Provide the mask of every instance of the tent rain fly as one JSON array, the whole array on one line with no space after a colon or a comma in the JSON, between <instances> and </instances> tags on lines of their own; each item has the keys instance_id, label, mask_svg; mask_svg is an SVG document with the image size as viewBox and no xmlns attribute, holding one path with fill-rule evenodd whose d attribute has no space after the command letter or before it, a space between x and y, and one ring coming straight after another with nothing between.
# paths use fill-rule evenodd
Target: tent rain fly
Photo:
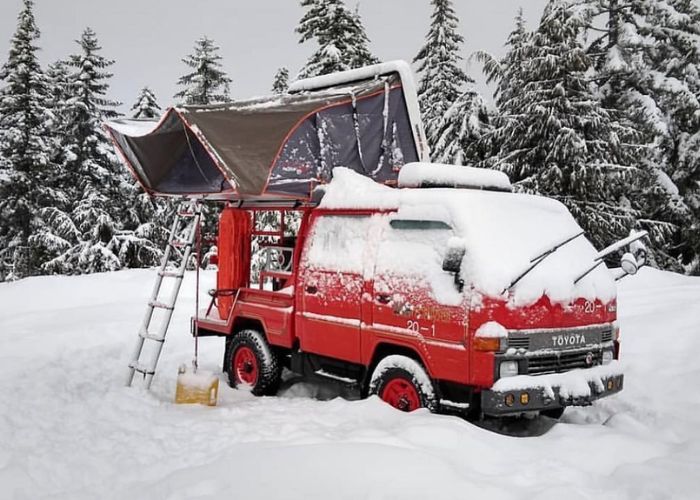
<instances>
[{"instance_id":1,"label":"tent rain fly","mask_svg":"<svg viewBox=\"0 0 700 500\"><path fill-rule=\"evenodd\" d=\"M344 166L382 183L395 184L400 168L407 163L427 160L427 150L410 69L405 62L392 62L296 82L287 94L209 106L187 106L169 109L158 123L122 119L105 125L123 160L146 191L153 195L177 195L200 196L211 199L246 200L310 199L314 186L329 182L333 167Z\"/></svg>"}]
</instances>

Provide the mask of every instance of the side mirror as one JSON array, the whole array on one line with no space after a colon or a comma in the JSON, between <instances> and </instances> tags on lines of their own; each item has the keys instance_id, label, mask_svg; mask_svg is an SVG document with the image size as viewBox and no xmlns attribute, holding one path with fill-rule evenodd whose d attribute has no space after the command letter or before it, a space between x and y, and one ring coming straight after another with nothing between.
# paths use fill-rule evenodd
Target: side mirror
<instances>
[{"instance_id":1,"label":"side mirror","mask_svg":"<svg viewBox=\"0 0 700 500\"><path fill-rule=\"evenodd\" d=\"M624 272L629 275L633 275L637 273L639 266L637 259L632 253L628 252L622 256L621 261L621 267Z\"/></svg>"},{"instance_id":2,"label":"side mirror","mask_svg":"<svg viewBox=\"0 0 700 500\"><path fill-rule=\"evenodd\" d=\"M462 261L466 252L466 249L463 241L456 238L450 240L447 251L442 264L442 270L458 274L461 268Z\"/></svg>"},{"instance_id":3,"label":"side mirror","mask_svg":"<svg viewBox=\"0 0 700 500\"><path fill-rule=\"evenodd\" d=\"M648 255L647 248L641 240L637 240L637 241L630 243L630 250L634 256L636 260L638 268L643 267L646 263L647 253Z\"/></svg>"}]
</instances>

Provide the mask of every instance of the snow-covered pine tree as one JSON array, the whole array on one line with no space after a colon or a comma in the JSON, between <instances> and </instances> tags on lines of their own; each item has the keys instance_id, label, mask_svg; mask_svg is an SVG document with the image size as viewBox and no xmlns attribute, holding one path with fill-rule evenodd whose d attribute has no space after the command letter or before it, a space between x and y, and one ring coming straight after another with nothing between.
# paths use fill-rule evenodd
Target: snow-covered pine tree
<instances>
[{"instance_id":1,"label":"snow-covered pine tree","mask_svg":"<svg viewBox=\"0 0 700 500\"><path fill-rule=\"evenodd\" d=\"M0 279L14 279L38 273L43 257L41 249L31 246L30 237L45 224L40 214L42 208L50 206L55 202L56 194L52 188L55 178L55 167L52 163L51 152L54 147L50 126L53 121L50 105L50 91L46 76L38 61L36 43L40 35L34 17L32 0L23 0L16 31L12 39L8 58L0 70L0 79L5 83L0 92L0 157L2 161L2 171L0 175Z\"/></svg>"},{"instance_id":2,"label":"snow-covered pine tree","mask_svg":"<svg viewBox=\"0 0 700 500\"><path fill-rule=\"evenodd\" d=\"M522 50L527 51L529 63L522 67L522 91L504 99L502 112L508 113L508 119L501 121L497 135L500 139L497 165L504 169L521 190L540 193L560 200L568 207L594 243L601 247L627 234L636 223L641 213L625 195L631 178L645 173L630 162L630 153L622 138L634 132L622 127L600 103L587 76L591 70L592 62L581 41L581 36L590 19L585 10L571 9L565 0L550 0L535 33L525 41Z\"/></svg>"},{"instance_id":3,"label":"snow-covered pine tree","mask_svg":"<svg viewBox=\"0 0 700 500\"><path fill-rule=\"evenodd\" d=\"M222 58L219 54L220 48L208 37L204 36L196 41L193 54L189 55L182 60L192 71L178 79L178 85L184 88L174 96L184 104L191 105L206 105L219 102L228 102L230 98L230 85L232 81L223 69L221 62Z\"/></svg>"},{"instance_id":4,"label":"snow-covered pine tree","mask_svg":"<svg viewBox=\"0 0 700 500\"><path fill-rule=\"evenodd\" d=\"M298 74L298 78L306 78L365 66L378 62L369 49L369 41L357 10L353 13L349 11L342 0L301 0L301 6L307 9L296 30L300 37L300 43L314 40L318 47Z\"/></svg>"},{"instance_id":5,"label":"snow-covered pine tree","mask_svg":"<svg viewBox=\"0 0 700 500\"><path fill-rule=\"evenodd\" d=\"M65 158L63 188L72 202L65 209L58 206L46 208L42 212L48 223L48 229L37 232L31 239L37 245L45 245L61 251L43 265L47 272L82 273L115 270L134 263L129 259L135 254L142 258L141 265L154 263L160 251L147 238L140 238L122 223L134 203L131 179L117 161L102 125L103 121L120 116L114 108L119 104L106 98L111 75L107 70L114 62L103 57L95 32L88 28L77 42L81 50L69 59L71 98L66 102L65 117ZM132 250L137 245L141 251Z\"/></svg>"},{"instance_id":6,"label":"snow-covered pine tree","mask_svg":"<svg viewBox=\"0 0 700 500\"><path fill-rule=\"evenodd\" d=\"M131 109L133 119L154 119L159 117L162 111L152 90L148 87L143 87L139 93L138 97Z\"/></svg>"},{"instance_id":7,"label":"snow-covered pine tree","mask_svg":"<svg viewBox=\"0 0 700 500\"><path fill-rule=\"evenodd\" d=\"M483 99L472 84L468 84L467 88L447 110L441 120L437 130L437 140L433 147L431 158L436 162L460 165L480 165L489 155L489 139L491 128L488 110Z\"/></svg>"},{"instance_id":8,"label":"snow-covered pine tree","mask_svg":"<svg viewBox=\"0 0 700 500\"><path fill-rule=\"evenodd\" d=\"M431 18L431 24L424 44L414 59L414 63L418 64L418 70L420 77L418 92L422 116L429 145L433 148L438 144L440 123L448 109L454 104L462 93L464 85L473 82L460 66L462 59L460 52L464 39L458 32L458 20L451 0L431 0L434 9Z\"/></svg>"},{"instance_id":9,"label":"snow-covered pine tree","mask_svg":"<svg viewBox=\"0 0 700 500\"><path fill-rule=\"evenodd\" d=\"M673 268L675 258L692 267L700 257L700 247L689 243L696 240L687 232L698 226L700 219L698 188L700 172L692 167L687 168L686 153L695 148L685 146L700 129L700 81L698 75L700 63L700 9L690 0L640 0L633 2L622 0L579 0L579 4L589 9L596 25L606 24L607 29L590 28L595 37L588 50L595 63L596 74L605 106L614 111L621 121L630 123L637 132L635 163L646 168L650 174L639 179L638 190L646 195L646 212L677 227L674 235L667 235L665 246L671 251L662 265Z\"/></svg>"},{"instance_id":10,"label":"snow-covered pine tree","mask_svg":"<svg viewBox=\"0 0 700 500\"><path fill-rule=\"evenodd\" d=\"M50 108L54 117L49 128L55 143L52 153L52 161L56 167L56 180L54 184L56 188L57 198L56 206L65 210L69 205L70 201L67 195L63 190L63 186L69 185L70 180L66 179L67 173L64 168L67 160L67 152L64 147L67 143L68 136L67 131L67 124L65 119L70 101L74 96L73 81L71 76L68 61L60 60L48 65L46 72L50 93Z\"/></svg>"},{"instance_id":11,"label":"snow-covered pine tree","mask_svg":"<svg viewBox=\"0 0 700 500\"><path fill-rule=\"evenodd\" d=\"M483 70L488 84L495 83L494 98L496 104L499 109L515 95L522 91L522 77L521 73L527 60L526 49L529 45L525 42L530 34L526 28L526 23L522 8L520 8L515 18L515 27L508 36L505 45L507 49L505 56L499 60L489 53L484 51L478 51L474 53L473 57L483 64Z\"/></svg>"},{"instance_id":12,"label":"snow-covered pine tree","mask_svg":"<svg viewBox=\"0 0 700 500\"><path fill-rule=\"evenodd\" d=\"M274 80L272 87L272 92L276 94L281 94L286 93L289 86L289 72L286 67L282 67L277 70L275 75Z\"/></svg>"}]
</instances>

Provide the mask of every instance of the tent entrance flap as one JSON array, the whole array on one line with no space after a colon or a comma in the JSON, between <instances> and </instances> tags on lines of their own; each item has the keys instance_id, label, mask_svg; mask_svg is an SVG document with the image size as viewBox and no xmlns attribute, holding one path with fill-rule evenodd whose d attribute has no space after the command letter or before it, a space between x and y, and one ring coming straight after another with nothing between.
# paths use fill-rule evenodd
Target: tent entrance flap
<instances>
[{"instance_id":1,"label":"tent entrance flap","mask_svg":"<svg viewBox=\"0 0 700 500\"><path fill-rule=\"evenodd\" d=\"M176 195L199 194L211 194L232 191L231 187L207 150L195 133L189 128L174 110L170 110L149 134L141 135L130 121L112 121L107 127L114 141L132 172L148 192L156 194ZM142 127L147 123L141 122Z\"/></svg>"}]
</instances>

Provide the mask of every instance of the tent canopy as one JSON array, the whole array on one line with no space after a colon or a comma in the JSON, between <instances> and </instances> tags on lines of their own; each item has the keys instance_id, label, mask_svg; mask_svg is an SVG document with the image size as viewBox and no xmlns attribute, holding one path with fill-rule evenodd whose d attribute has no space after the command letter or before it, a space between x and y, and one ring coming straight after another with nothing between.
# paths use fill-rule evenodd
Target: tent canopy
<instances>
[{"instance_id":1,"label":"tent canopy","mask_svg":"<svg viewBox=\"0 0 700 500\"><path fill-rule=\"evenodd\" d=\"M314 186L329 182L333 167L344 166L382 183L395 183L400 169L405 163L426 160L428 153L410 70L406 62L392 62L296 82L286 94L210 106L188 106L169 109L159 121L118 120L107 123L106 127L124 161L147 192L156 195L195 195L216 199L309 199Z\"/></svg>"}]
</instances>

